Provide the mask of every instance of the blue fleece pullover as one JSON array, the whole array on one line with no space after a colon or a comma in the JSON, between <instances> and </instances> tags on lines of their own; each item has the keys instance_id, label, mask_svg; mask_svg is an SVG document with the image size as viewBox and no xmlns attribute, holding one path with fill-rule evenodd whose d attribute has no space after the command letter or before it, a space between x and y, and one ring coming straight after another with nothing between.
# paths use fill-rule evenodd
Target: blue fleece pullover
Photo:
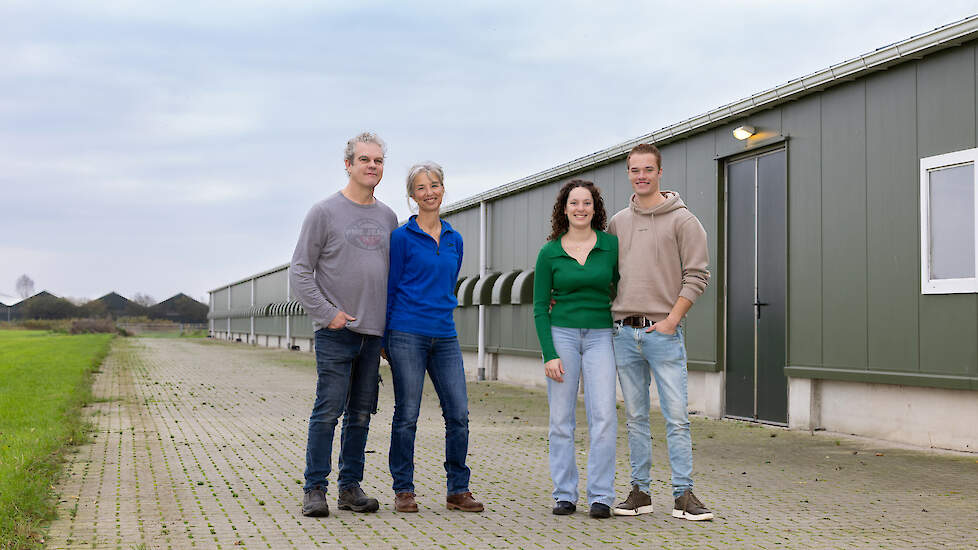
<instances>
[{"instance_id":1,"label":"blue fleece pullover","mask_svg":"<svg viewBox=\"0 0 978 550\"><path fill-rule=\"evenodd\" d=\"M448 222L441 220L441 235L438 243L420 228L416 220L416 216L412 216L407 223L392 232L390 240L390 266L388 278L387 315L387 330L394 330L432 337L452 337L456 335L453 313L457 303L454 291L463 256L463 242L460 234L454 231Z\"/></svg>"}]
</instances>

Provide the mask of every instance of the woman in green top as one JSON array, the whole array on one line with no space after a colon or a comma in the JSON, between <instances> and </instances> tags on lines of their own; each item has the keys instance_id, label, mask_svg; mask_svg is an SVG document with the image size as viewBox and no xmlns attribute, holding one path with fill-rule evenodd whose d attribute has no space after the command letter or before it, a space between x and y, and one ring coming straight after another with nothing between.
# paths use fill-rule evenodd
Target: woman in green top
<instances>
[{"instance_id":1,"label":"woman in green top","mask_svg":"<svg viewBox=\"0 0 978 550\"><path fill-rule=\"evenodd\" d=\"M611 297L617 281L618 239L604 231L607 218L600 192L591 181L573 180L561 187L553 210L551 235L538 254L534 279L534 319L545 363L550 411L549 433L551 474L554 485L554 515L567 515L575 512L578 495L578 474L575 457L574 432L576 427L575 414L579 384L582 378L590 439L587 470L587 496L590 517L610 518L614 495L615 454L617 421L616 400L616 372L613 348Z\"/></svg>"}]
</instances>

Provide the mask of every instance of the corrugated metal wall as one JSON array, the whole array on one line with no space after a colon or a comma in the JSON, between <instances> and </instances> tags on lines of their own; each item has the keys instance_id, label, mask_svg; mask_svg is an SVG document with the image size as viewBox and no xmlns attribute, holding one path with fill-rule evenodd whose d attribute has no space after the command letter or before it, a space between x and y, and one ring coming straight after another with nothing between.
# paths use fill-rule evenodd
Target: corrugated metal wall
<instances>
[{"instance_id":1,"label":"corrugated metal wall","mask_svg":"<svg viewBox=\"0 0 978 550\"><path fill-rule=\"evenodd\" d=\"M275 336L286 336L286 321L285 317L277 317L255 317L255 328L256 334Z\"/></svg>"},{"instance_id":2,"label":"corrugated metal wall","mask_svg":"<svg viewBox=\"0 0 978 550\"><path fill-rule=\"evenodd\" d=\"M216 314L224 313L225 314L229 311L228 298L229 289L225 288L210 293L210 302L213 312Z\"/></svg>"},{"instance_id":3,"label":"corrugated metal wall","mask_svg":"<svg viewBox=\"0 0 978 550\"><path fill-rule=\"evenodd\" d=\"M978 377L978 302L974 294L928 295L920 294L919 159L976 146L975 44L971 43L837 87L782 108L783 132L789 136L789 366Z\"/></svg>"},{"instance_id":4,"label":"corrugated metal wall","mask_svg":"<svg viewBox=\"0 0 978 550\"><path fill-rule=\"evenodd\" d=\"M260 304L282 302L290 300L288 293L287 271L284 269L263 275L255 279L255 300L256 304Z\"/></svg>"}]
</instances>

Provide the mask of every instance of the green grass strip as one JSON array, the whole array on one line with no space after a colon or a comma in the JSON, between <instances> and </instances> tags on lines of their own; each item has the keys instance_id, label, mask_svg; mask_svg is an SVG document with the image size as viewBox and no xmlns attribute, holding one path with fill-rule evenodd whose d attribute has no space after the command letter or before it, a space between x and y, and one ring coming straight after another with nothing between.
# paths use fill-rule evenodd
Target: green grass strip
<instances>
[{"instance_id":1,"label":"green grass strip","mask_svg":"<svg viewBox=\"0 0 978 550\"><path fill-rule=\"evenodd\" d=\"M0 331L0 549L41 547L39 532L43 523L54 518L56 503L52 489L60 476L64 453L69 446L87 440L86 427L80 411L82 406L91 401L92 375L108 352L112 335L98 334L72 336L39 331Z\"/></svg>"}]
</instances>

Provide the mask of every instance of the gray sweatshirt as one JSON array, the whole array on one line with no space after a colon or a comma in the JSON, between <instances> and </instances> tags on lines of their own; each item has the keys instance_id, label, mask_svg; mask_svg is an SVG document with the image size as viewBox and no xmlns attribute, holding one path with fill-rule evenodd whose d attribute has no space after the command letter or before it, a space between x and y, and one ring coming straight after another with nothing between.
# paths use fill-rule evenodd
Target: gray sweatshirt
<instances>
[{"instance_id":1,"label":"gray sweatshirt","mask_svg":"<svg viewBox=\"0 0 978 550\"><path fill-rule=\"evenodd\" d=\"M396 213L379 200L369 205L359 205L338 192L313 206L304 220L291 263L290 278L291 291L313 321L314 330L326 327L341 309L357 319L348 324L348 329L361 334L383 336L385 322L390 233L398 224Z\"/></svg>"}]
</instances>

